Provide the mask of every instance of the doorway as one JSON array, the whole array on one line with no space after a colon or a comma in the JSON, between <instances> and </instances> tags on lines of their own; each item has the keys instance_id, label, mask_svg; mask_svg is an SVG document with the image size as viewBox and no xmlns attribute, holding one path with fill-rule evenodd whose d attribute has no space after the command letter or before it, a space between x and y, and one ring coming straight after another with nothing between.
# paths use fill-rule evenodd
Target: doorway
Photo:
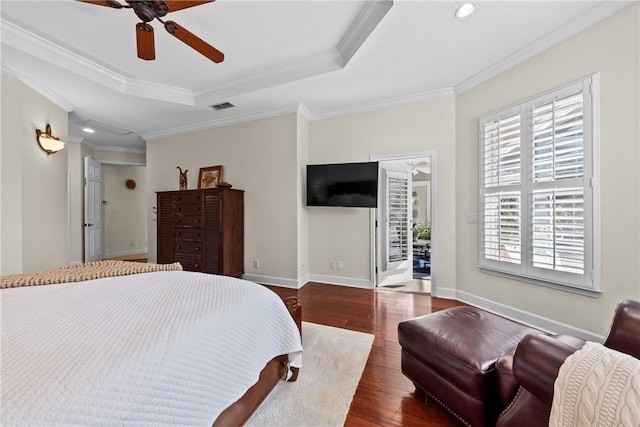
<instances>
[{"instance_id":1,"label":"doorway","mask_svg":"<svg viewBox=\"0 0 640 427\"><path fill-rule=\"evenodd\" d=\"M146 260L148 249L147 245L146 192L146 179L145 164L139 163L95 160L88 156L85 159L84 238L85 262L103 259Z\"/></svg>"},{"instance_id":2,"label":"doorway","mask_svg":"<svg viewBox=\"0 0 640 427\"><path fill-rule=\"evenodd\" d=\"M433 185L434 153L419 154L378 159L379 165L379 192L378 205L372 221L373 228L372 237L374 247L372 265L375 266L373 273L375 286L381 289L417 293L431 293L434 284L433 247L431 233L433 225Z\"/></svg>"}]
</instances>

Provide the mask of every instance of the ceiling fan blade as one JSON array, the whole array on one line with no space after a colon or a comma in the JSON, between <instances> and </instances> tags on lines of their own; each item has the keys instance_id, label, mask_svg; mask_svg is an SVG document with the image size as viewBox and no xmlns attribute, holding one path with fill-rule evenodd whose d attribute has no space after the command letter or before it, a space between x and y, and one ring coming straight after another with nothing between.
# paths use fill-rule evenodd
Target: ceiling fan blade
<instances>
[{"instance_id":1,"label":"ceiling fan blade","mask_svg":"<svg viewBox=\"0 0 640 427\"><path fill-rule=\"evenodd\" d=\"M172 12L178 10L200 5L213 2L215 0L199 0L201 1L195 0L164 0L164 2L168 7L168 11Z\"/></svg>"},{"instance_id":2,"label":"ceiling fan blade","mask_svg":"<svg viewBox=\"0 0 640 427\"><path fill-rule=\"evenodd\" d=\"M119 9L124 7L123 5L114 0L77 0L75 1L83 2L91 4L103 6Z\"/></svg>"},{"instance_id":3,"label":"ceiling fan blade","mask_svg":"<svg viewBox=\"0 0 640 427\"><path fill-rule=\"evenodd\" d=\"M189 46L214 62L219 63L224 60L224 54L178 24L172 21L166 21L165 26L165 30Z\"/></svg>"},{"instance_id":4,"label":"ceiling fan blade","mask_svg":"<svg viewBox=\"0 0 640 427\"><path fill-rule=\"evenodd\" d=\"M154 32L153 27L147 23L142 22L137 24L136 25L137 56L141 59L148 60L155 60Z\"/></svg>"}]
</instances>

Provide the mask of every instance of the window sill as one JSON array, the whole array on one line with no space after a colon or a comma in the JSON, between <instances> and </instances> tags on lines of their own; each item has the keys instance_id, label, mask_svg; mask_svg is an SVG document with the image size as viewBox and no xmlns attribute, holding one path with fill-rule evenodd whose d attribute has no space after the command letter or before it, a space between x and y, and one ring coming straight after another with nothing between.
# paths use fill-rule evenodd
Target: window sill
<instances>
[{"instance_id":1,"label":"window sill","mask_svg":"<svg viewBox=\"0 0 640 427\"><path fill-rule=\"evenodd\" d=\"M502 272L484 267L479 267L480 271L484 273L496 276L540 286L562 291L576 294L593 298L598 298L602 294L601 290L598 290L583 288L536 279L511 273Z\"/></svg>"}]
</instances>

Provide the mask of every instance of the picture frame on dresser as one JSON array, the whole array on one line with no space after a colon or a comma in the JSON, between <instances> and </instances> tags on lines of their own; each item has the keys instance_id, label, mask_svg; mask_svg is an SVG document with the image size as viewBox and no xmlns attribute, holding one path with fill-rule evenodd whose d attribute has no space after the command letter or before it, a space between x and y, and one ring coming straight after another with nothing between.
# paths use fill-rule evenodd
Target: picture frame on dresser
<instances>
[{"instance_id":1,"label":"picture frame on dresser","mask_svg":"<svg viewBox=\"0 0 640 427\"><path fill-rule=\"evenodd\" d=\"M198 182L198 189L216 188L218 184L222 181L222 165L219 165L202 168L200 168Z\"/></svg>"}]
</instances>

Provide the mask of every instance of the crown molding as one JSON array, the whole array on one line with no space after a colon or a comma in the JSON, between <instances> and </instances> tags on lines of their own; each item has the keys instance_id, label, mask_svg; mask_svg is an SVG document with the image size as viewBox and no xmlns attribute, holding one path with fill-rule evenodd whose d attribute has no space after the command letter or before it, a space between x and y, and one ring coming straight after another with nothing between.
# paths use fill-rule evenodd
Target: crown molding
<instances>
[{"instance_id":1,"label":"crown molding","mask_svg":"<svg viewBox=\"0 0 640 427\"><path fill-rule=\"evenodd\" d=\"M62 96L52 89L45 85L32 79L28 78L3 64L0 64L0 69L3 76L14 78L18 80L56 105L68 113L76 109L76 107Z\"/></svg>"},{"instance_id":2,"label":"crown molding","mask_svg":"<svg viewBox=\"0 0 640 427\"><path fill-rule=\"evenodd\" d=\"M76 108L73 104L69 102L63 97L55 91L51 89L47 86L31 79L26 78L24 79L20 79L23 83L49 100L68 113L75 110Z\"/></svg>"},{"instance_id":3,"label":"crown molding","mask_svg":"<svg viewBox=\"0 0 640 427\"><path fill-rule=\"evenodd\" d=\"M526 46L467 79L454 87L455 96L461 94L479 85L553 46L558 43L565 40L604 19L618 12L636 2L636 0L604 1L581 15L571 20L560 28L545 35Z\"/></svg>"},{"instance_id":4,"label":"crown molding","mask_svg":"<svg viewBox=\"0 0 640 427\"><path fill-rule=\"evenodd\" d=\"M234 79L224 83L200 88L195 90L196 105L209 105L225 101L232 97L259 90L291 82L337 70L343 68L343 59L337 48L332 48L307 55L282 63L275 64L247 74L234 77Z\"/></svg>"},{"instance_id":5,"label":"crown molding","mask_svg":"<svg viewBox=\"0 0 640 427\"><path fill-rule=\"evenodd\" d=\"M309 110L300 102L298 105L297 111L298 115L302 116L305 120L309 121L311 117L311 114Z\"/></svg>"},{"instance_id":6,"label":"crown molding","mask_svg":"<svg viewBox=\"0 0 640 427\"><path fill-rule=\"evenodd\" d=\"M129 78L105 66L101 65L38 35L31 31L1 17L2 43L46 61L70 73L81 76L120 93L190 106L205 105L243 94L333 71L343 68L386 14L393 4L393 0L380 0L365 3L353 23L341 38L338 46L273 65L241 76L237 76L229 82L204 87L194 90L149 82Z\"/></svg>"},{"instance_id":7,"label":"crown molding","mask_svg":"<svg viewBox=\"0 0 640 427\"><path fill-rule=\"evenodd\" d=\"M126 79L122 76L105 67L87 59L36 34L18 25L0 17L0 22L2 30L2 43L28 53L33 56L57 66L69 72L89 79L112 89L123 92Z\"/></svg>"},{"instance_id":8,"label":"crown molding","mask_svg":"<svg viewBox=\"0 0 640 427\"><path fill-rule=\"evenodd\" d=\"M19 79L19 77L14 70L2 63L0 63L0 74L3 76L12 78L20 80Z\"/></svg>"},{"instance_id":9,"label":"crown molding","mask_svg":"<svg viewBox=\"0 0 640 427\"><path fill-rule=\"evenodd\" d=\"M135 96L185 105L192 106L196 106L196 100L193 91L183 88L155 83L133 79L126 79L122 93Z\"/></svg>"},{"instance_id":10,"label":"crown molding","mask_svg":"<svg viewBox=\"0 0 640 427\"><path fill-rule=\"evenodd\" d=\"M105 151L112 152L131 153L134 154L144 154L146 153L146 149L141 149L121 147L108 146L104 145L91 145L91 147L95 150Z\"/></svg>"},{"instance_id":11,"label":"crown molding","mask_svg":"<svg viewBox=\"0 0 640 427\"><path fill-rule=\"evenodd\" d=\"M412 104L421 102L438 100L455 96L453 88L446 88L433 91L427 91L409 95L378 100L367 103L352 106L342 109L336 109L328 113L312 114L310 120L314 121L340 117L379 110L394 107Z\"/></svg>"},{"instance_id":12,"label":"crown molding","mask_svg":"<svg viewBox=\"0 0 640 427\"><path fill-rule=\"evenodd\" d=\"M375 1L367 1L359 12L354 21L339 41L337 48L341 54L344 66L346 65L381 21L394 4L393 0L379 0Z\"/></svg>"},{"instance_id":13,"label":"crown molding","mask_svg":"<svg viewBox=\"0 0 640 427\"><path fill-rule=\"evenodd\" d=\"M74 142L78 142L89 147L94 150L98 150L102 151L113 152L129 153L136 154L145 154L147 149L141 149L126 147L119 147L103 145L99 145L89 139L85 138L76 138Z\"/></svg>"},{"instance_id":14,"label":"crown molding","mask_svg":"<svg viewBox=\"0 0 640 427\"><path fill-rule=\"evenodd\" d=\"M300 102L296 108L289 108L270 111L264 111L199 123L193 125L165 130L141 135L147 141L191 133L214 128L244 123L252 121L280 116L287 114L295 113L300 114L309 121L314 121L344 116L398 106L421 102L447 98L454 96L453 88L441 89L443 90L432 91L400 97L377 101L340 110L336 110L326 114L313 114Z\"/></svg>"},{"instance_id":15,"label":"crown molding","mask_svg":"<svg viewBox=\"0 0 640 427\"><path fill-rule=\"evenodd\" d=\"M255 112L242 115L210 121L200 123L183 127L169 129L142 135L140 136L147 141L173 136L181 135L209 129L243 123L280 116L293 113L296 113L296 108L290 108Z\"/></svg>"}]
</instances>

